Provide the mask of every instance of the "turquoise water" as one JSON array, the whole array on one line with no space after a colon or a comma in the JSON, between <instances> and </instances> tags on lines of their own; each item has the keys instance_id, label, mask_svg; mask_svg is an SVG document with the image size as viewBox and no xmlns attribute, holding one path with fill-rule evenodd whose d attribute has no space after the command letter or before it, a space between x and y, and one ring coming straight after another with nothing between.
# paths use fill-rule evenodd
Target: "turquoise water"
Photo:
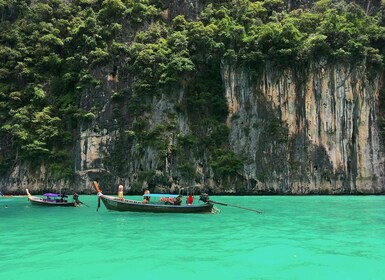
<instances>
[{"instance_id":1,"label":"turquoise water","mask_svg":"<svg viewBox=\"0 0 385 280\"><path fill-rule=\"evenodd\" d=\"M385 196L319 196L297 197L267 196L259 197L210 197L214 200L262 210L261 214L227 206L216 206L222 211L218 214L165 214L108 212L103 206L96 212L97 196L81 196L80 199L91 207L67 208L48 208L30 205L26 197L5 199L0 197L0 279L7 279L199 279L385 279Z\"/></svg>"}]
</instances>

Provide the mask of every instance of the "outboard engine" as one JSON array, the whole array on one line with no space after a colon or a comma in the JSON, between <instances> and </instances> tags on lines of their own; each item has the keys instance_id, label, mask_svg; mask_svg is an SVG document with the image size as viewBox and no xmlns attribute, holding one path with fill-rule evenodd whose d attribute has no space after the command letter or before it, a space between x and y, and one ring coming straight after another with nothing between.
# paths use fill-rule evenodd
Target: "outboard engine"
<instances>
[{"instance_id":1,"label":"outboard engine","mask_svg":"<svg viewBox=\"0 0 385 280\"><path fill-rule=\"evenodd\" d=\"M210 201L209 196L207 193L201 193L199 201L200 200L204 202L209 202Z\"/></svg>"}]
</instances>

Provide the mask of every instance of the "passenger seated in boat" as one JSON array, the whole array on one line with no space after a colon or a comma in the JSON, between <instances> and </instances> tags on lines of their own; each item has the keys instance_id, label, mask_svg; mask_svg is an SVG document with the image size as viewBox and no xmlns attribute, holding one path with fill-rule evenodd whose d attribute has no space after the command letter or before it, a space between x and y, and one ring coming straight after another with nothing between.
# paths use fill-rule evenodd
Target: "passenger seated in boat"
<instances>
[{"instance_id":1,"label":"passenger seated in boat","mask_svg":"<svg viewBox=\"0 0 385 280\"><path fill-rule=\"evenodd\" d=\"M179 196L175 198L174 203L174 205L181 205L182 200L182 196L180 194Z\"/></svg>"},{"instance_id":2,"label":"passenger seated in boat","mask_svg":"<svg viewBox=\"0 0 385 280\"><path fill-rule=\"evenodd\" d=\"M162 197L158 200L161 202L162 202L166 204L167 203L169 199L166 197Z\"/></svg>"},{"instance_id":3,"label":"passenger seated in boat","mask_svg":"<svg viewBox=\"0 0 385 280\"><path fill-rule=\"evenodd\" d=\"M180 205L182 201L182 197L181 195L175 198L171 197L162 197L158 200L161 202L165 203L165 205Z\"/></svg>"},{"instance_id":4,"label":"passenger seated in boat","mask_svg":"<svg viewBox=\"0 0 385 280\"><path fill-rule=\"evenodd\" d=\"M166 203L166 204L173 205L174 203L174 198L169 198L167 202Z\"/></svg>"},{"instance_id":5,"label":"passenger seated in boat","mask_svg":"<svg viewBox=\"0 0 385 280\"><path fill-rule=\"evenodd\" d=\"M144 199L143 203L148 203L150 201L150 197L148 196L144 196ZM147 189L145 189L144 194L150 194L150 191Z\"/></svg>"},{"instance_id":6,"label":"passenger seated in boat","mask_svg":"<svg viewBox=\"0 0 385 280\"><path fill-rule=\"evenodd\" d=\"M186 200L186 202L188 205L192 205L194 200L193 196L190 194Z\"/></svg>"},{"instance_id":7,"label":"passenger seated in boat","mask_svg":"<svg viewBox=\"0 0 385 280\"><path fill-rule=\"evenodd\" d=\"M167 205L173 205L174 203L174 199L170 197L161 197L160 200L160 202L163 202Z\"/></svg>"}]
</instances>

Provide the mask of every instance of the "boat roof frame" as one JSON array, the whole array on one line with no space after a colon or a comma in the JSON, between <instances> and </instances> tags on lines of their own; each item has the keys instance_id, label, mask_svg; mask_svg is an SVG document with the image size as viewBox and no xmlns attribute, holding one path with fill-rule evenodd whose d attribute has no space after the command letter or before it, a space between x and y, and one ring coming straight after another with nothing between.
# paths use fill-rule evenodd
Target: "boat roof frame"
<instances>
[{"instance_id":1,"label":"boat roof frame","mask_svg":"<svg viewBox=\"0 0 385 280\"><path fill-rule=\"evenodd\" d=\"M158 198L162 197L175 198L182 195L177 194L143 194L143 197L160 197Z\"/></svg>"}]
</instances>

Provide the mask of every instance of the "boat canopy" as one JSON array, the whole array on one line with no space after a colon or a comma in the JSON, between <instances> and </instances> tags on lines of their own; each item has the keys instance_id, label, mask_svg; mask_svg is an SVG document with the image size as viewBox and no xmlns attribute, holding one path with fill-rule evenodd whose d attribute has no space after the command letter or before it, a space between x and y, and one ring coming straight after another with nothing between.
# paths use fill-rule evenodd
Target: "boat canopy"
<instances>
[{"instance_id":1,"label":"boat canopy","mask_svg":"<svg viewBox=\"0 0 385 280\"><path fill-rule=\"evenodd\" d=\"M49 193L45 193L44 196L49 197L66 197L68 196L63 194Z\"/></svg>"},{"instance_id":2,"label":"boat canopy","mask_svg":"<svg viewBox=\"0 0 385 280\"><path fill-rule=\"evenodd\" d=\"M59 197L60 195L59 194L51 193L45 193L44 196L51 197Z\"/></svg>"},{"instance_id":3,"label":"boat canopy","mask_svg":"<svg viewBox=\"0 0 385 280\"><path fill-rule=\"evenodd\" d=\"M172 194L145 194L142 196L151 197L164 197L175 198L179 196L180 195Z\"/></svg>"}]
</instances>

